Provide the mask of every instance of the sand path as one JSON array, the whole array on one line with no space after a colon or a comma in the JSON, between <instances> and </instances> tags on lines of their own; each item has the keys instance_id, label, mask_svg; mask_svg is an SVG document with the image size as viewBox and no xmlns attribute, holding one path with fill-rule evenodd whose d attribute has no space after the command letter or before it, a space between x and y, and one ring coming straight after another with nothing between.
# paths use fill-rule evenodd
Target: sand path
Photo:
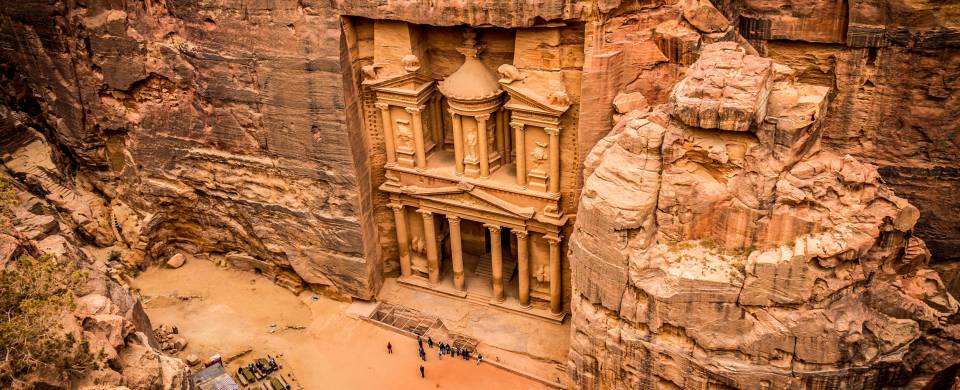
<instances>
[{"instance_id":1,"label":"sand path","mask_svg":"<svg viewBox=\"0 0 960 390\"><path fill-rule=\"evenodd\" d=\"M218 353L225 354L250 348L254 351L229 365L230 370L266 354L281 355L280 362L285 365L284 374L292 373L303 389L547 389L544 385L489 365L445 357L438 362L436 349L428 350L428 360L425 364L426 379L419 378L416 341L344 314L348 304L323 298L313 302L311 294L303 294L299 297L255 274L221 269L206 260L192 259L180 269L153 268L141 274L134 283L144 297L146 310L155 326L162 324L177 326L188 342L188 347L179 356L195 353L203 358ZM389 340L394 346L394 354L388 356L385 347ZM183 300L177 297L199 297Z\"/></svg>"}]
</instances>

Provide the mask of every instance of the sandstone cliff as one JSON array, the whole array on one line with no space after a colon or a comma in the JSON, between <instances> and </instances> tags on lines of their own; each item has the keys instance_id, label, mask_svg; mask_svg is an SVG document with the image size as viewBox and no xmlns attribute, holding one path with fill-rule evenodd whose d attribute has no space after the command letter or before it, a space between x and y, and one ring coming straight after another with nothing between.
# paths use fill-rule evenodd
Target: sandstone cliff
<instances>
[{"instance_id":1,"label":"sandstone cliff","mask_svg":"<svg viewBox=\"0 0 960 390\"><path fill-rule=\"evenodd\" d=\"M87 275L71 306L59 315L57 322L62 331L88 346L90 351L98 357L95 368L80 372L60 372L44 366L16 379L12 384L14 388L85 388L89 386L124 387L138 389L189 389L189 371L184 361L164 355L160 352L149 320L138 297L131 292L126 284L126 266L119 261L107 261L104 255L99 259L81 245L87 240L80 235L87 234L98 241L114 239L113 231L93 223L98 203L85 201L96 198L57 184L61 174L60 168L53 162L50 147L36 131L17 125L18 134L2 131L5 154L1 154L0 177L5 188L12 189L12 199L5 199L0 214L0 269L9 270L20 256L54 256L59 264L73 264ZM5 108L0 108L7 119L22 113L13 113ZM30 158L35 163L24 170L22 160ZM0 374L8 381L8 367L0 367ZM33 195L27 188L45 194L45 199ZM4 325L17 326L6 319Z\"/></svg>"},{"instance_id":2,"label":"sandstone cliff","mask_svg":"<svg viewBox=\"0 0 960 390\"><path fill-rule=\"evenodd\" d=\"M8 91L2 145L7 172L63 214L64 230L86 243L127 246L132 267L164 260L177 251L224 254L233 266L260 269L289 288L321 287L362 299L374 298L384 273L391 273L395 249L379 215L390 216L375 186L378 145L363 134L356 90L360 70L347 65L341 16L448 26L464 24L509 28L561 22L584 24L582 96L576 136L584 174L573 178L585 189L573 260L575 334L572 370L581 386L625 387L652 382L651 368L684 367L685 386L697 387L703 377L737 387L760 371L771 384L797 381L842 386L850 381L902 381L942 369L943 356L957 356L958 328L941 320L954 304L941 290L960 292L960 206L958 144L958 7L947 1L676 0L292 1L158 1L126 2L94 1L20 1L0 8L0 59L6 79L17 79ZM688 73L710 44L736 41L745 52L724 50L711 55L741 58L757 53L743 64L751 77L728 78L744 93L729 97L733 106L675 88L678 82L711 84L729 77L700 63L700 80ZM689 311L716 323L692 324L676 314ZM928 259L942 274L942 283L923 265ZM825 348L811 341L814 334L832 341ZM773 371L743 365L775 362ZM664 373L664 386L679 379ZM658 347L684 345L667 353Z\"/></svg>"},{"instance_id":3,"label":"sandstone cliff","mask_svg":"<svg viewBox=\"0 0 960 390\"><path fill-rule=\"evenodd\" d=\"M875 167L821 147L822 124L827 113L829 88L796 83L794 70L749 53L735 43L708 44L671 93L668 103L651 111L629 111L614 130L597 145L585 162L583 194L571 248L574 283L574 330L570 363L575 382L582 388L872 388L905 383L908 378L946 369L955 353L956 338L944 337L940 365L927 360L921 368L914 356L921 336L956 329L958 304L927 264L931 256L923 241L912 234L920 212L883 183Z\"/></svg>"}]
</instances>

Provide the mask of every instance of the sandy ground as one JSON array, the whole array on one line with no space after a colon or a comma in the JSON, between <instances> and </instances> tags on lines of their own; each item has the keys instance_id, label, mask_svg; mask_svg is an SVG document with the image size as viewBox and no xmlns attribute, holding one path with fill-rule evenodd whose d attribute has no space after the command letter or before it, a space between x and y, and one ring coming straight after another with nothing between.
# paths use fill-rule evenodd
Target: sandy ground
<instances>
[{"instance_id":1,"label":"sandy ground","mask_svg":"<svg viewBox=\"0 0 960 390\"><path fill-rule=\"evenodd\" d=\"M448 329L480 340L479 350L489 359L495 359L506 366L523 371L544 379L570 385L565 369L566 356L570 348L570 320L557 324L524 316L490 307L466 303L461 299L402 286L395 279L387 278L379 294L380 300L414 309L440 317Z\"/></svg>"},{"instance_id":2,"label":"sandy ground","mask_svg":"<svg viewBox=\"0 0 960 390\"><path fill-rule=\"evenodd\" d=\"M428 350L428 361L424 363L426 378L420 379L416 341L344 314L348 304L323 298L313 302L309 293L298 297L255 274L220 269L206 260L191 259L181 268L176 270L155 268L142 273L133 284L144 296L146 310L155 326L162 324L177 326L189 345L179 356L195 353L203 358L217 353L226 354L250 348L254 351L229 365L230 370L266 354L281 355L279 361L285 365L284 374L292 373L297 381L290 383L306 389L462 389L547 389L544 385L492 366L446 357L438 361L435 349ZM394 354L388 355L385 347L388 341L394 345ZM184 300L176 297L195 297Z\"/></svg>"}]
</instances>

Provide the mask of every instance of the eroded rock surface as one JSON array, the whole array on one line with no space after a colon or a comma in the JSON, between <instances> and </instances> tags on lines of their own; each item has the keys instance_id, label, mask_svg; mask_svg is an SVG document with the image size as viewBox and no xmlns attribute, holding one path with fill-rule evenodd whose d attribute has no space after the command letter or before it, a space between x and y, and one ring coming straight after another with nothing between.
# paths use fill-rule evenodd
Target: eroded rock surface
<instances>
[{"instance_id":1,"label":"eroded rock surface","mask_svg":"<svg viewBox=\"0 0 960 390\"><path fill-rule=\"evenodd\" d=\"M182 360L160 353L149 321L138 297L128 289L125 268L119 261L96 260L88 250L80 247L84 240L70 229L75 221L61 218L55 209L61 205L34 196L19 184L11 184L14 191L14 199L9 205L10 215L0 215L0 226L13 226L15 229L0 231L0 267L9 268L18 256L52 255L62 262L73 262L88 275L87 283L78 291L72 309L63 313L59 320L64 332L72 333L76 340L87 342L92 352L102 354L98 369L75 373L37 371L18 379L22 381L18 386L64 389L97 385L112 388L123 386L133 389L181 390L190 388L188 367ZM0 178L7 183L16 183L7 170L0 166ZM69 217L84 218L79 214L70 212ZM51 169L51 174L58 174L57 169Z\"/></svg>"},{"instance_id":2,"label":"eroded rock surface","mask_svg":"<svg viewBox=\"0 0 960 390\"><path fill-rule=\"evenodd\" d=\"M936 273L926 266L931 257L922 240L912 234L920 212L881 182L875 166L820 149L820 128L827 104L828 88L796 83L790 70L752 56L734 45L720 43L705 48L666 106L652 112L630 114L595 148L585 163L585 182L571 252L574 275L574 329L570 366L576 384L584 388L711 387L752 388L759 385L777 388L818 385L828 388L869 388L900 382L919 369L910 357L915 341L951 327L959 306ZM709 87L690 88L697 83L747 85L753 88L737 88L736 105L726 93L709 94ZM764 63L762 72L726 72L730 56L739 64ZM718 120L718 107L724 107L743 122Z\"/></svg>"}]
</instances>

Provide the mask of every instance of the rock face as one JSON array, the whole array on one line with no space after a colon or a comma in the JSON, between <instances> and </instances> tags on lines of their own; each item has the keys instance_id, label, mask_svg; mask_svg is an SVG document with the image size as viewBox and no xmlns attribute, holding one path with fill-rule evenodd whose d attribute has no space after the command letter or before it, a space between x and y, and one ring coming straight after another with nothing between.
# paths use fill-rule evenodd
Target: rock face
<instances>
[{"instance_id":1,"label":"rock face","mask_svg":"<svg viewBox=\"0 0 960 390\"><path fill-rule=\"evenodd\" d=\"M59 320L65 331L73 333L77 339L88 342L91 351L103 352L101 368L71 376L46 372L34 373L25 378L19 378L30 388L36 387L60 389L77 388L93 385L125 386L132 389L153 389L176 390L189 388L189 370L183 361L160 353L149 321L138 298L134 296L126 285L126 277L121 270L123 266L117 261L106 262L94 260L87 250L77 247L82 241L69 227L78 221L60 218L53 204L32 195L19 185L14 185L15 200L10 215L0 215L0 226L14 226L13 230L0 232L0 240L4 245L0 250L0 267L5 268L20 255L38 256L42 254L51 254L63 262L75 262L90 278L78 293L72 312L65 312ZM7 170L0 168L0 178L9 184L14 182ZM64 214L76 218L82 214L73 212ZM55 169L48 173L59 173Z\"/></svg>"},{"instance_id":2,"label":"rock face","mask_svg":"<svg viewBox=\"0 0 960 390\"><path fill-rule=\"evenodd\" d=\"M585 183L571 248L574 281L574 332L569 365L576 384L583 388L698 388L711 387L750 388L759 384L772 388L820 386L827 388L872 388L905 380L917 368L910 358L912 344L929 331L946 329L959 307L936 273L927 267L930 255L923 241L911 234L920 212L881 183L876 167L822 150L819 143L828 88L795 83L793 71L747 53L735 44L720 43L705 47L685 79L678 83L668 104L655 112L628 114L585 161ZM748 72L727 72L740 64L751 64ZM734 88L730 93L716 85Z\"/></svg>"},{"instance_id":3,"label":"rock face","mask_svg":"<svg viewBox=\"0 0 960 390\"><path fill-rule=\"evenodd\" d=\"M385 236L392 214L376 189L384 160L378 140L364 133L357 84L364 70L350 64L344 18L500 29L562 23L582 29L583 51L557 53L584 63L578 91L577 157L584 174L563 176L583 197L563 200L581 208L572 255L574 339L570 370L582 387L607 387L807 384L828 387L869 387L935 373L958 352L956 316L942 320L956 305L943 290L960 293L960 138L960 49L960 18L950 1L858 0L628 1L614 0L389 0L233 2L179 0L136 2L13 1L0 9L0 156L6 173L35 194L29 204L55 208L18 216L18 237L0 235L0 262L25 251L24 239L47 251L82 257L77 242L125 247L130 266L161 263L176 253L222 255L229 266L257 271L294 291L322 287L357 298L374 298L384 276L395 270L396 242ZM123 362L164 362L146 350ZM139 378L168 378L150 366ZM115 319L101 318L91 323L107 331Z\"/></svg>"}]
</instances>

